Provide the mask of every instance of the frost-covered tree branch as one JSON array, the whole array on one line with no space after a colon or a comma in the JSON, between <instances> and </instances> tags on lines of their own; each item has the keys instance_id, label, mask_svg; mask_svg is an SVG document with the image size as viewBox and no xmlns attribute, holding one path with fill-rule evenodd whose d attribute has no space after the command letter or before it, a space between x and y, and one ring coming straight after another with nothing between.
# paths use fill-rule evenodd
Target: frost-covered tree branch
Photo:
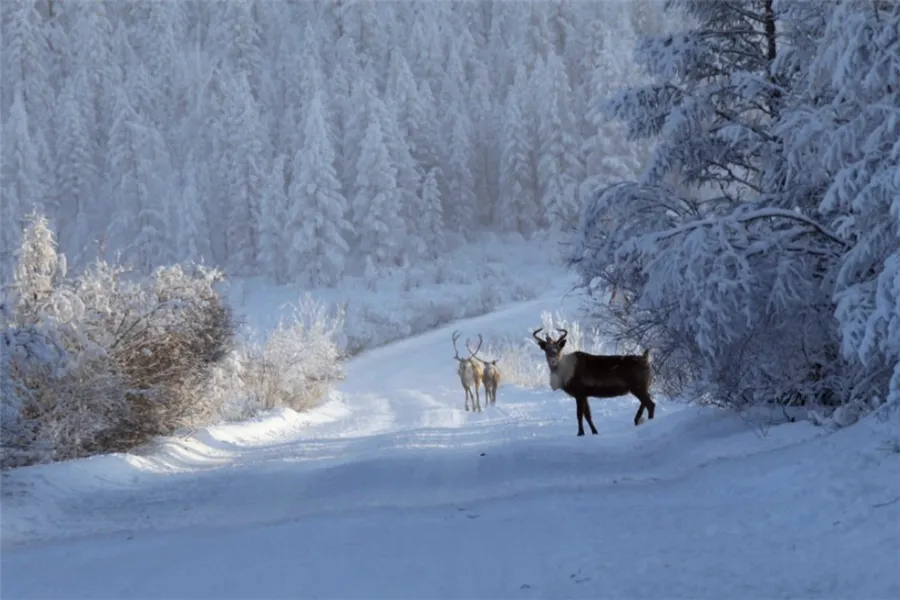
<instances>
[{"instance_id":1,"label":"frost-covered tree branch","mask_svg":"<svg viewBox=\"0 0 900 600\"><path fill-rule=\"evenodd\" d=\"M900 264L900 219L897 167L900 162L900 5L893 3L878 11L868 2L846 0L815 11L803 2L710 3L686 1L676 3L689 11L700 25L677 35L643 41L638 54L656 80L653 84L622 90L606 102L607 116L627 121L632 135L657 139L652 159L639 182L597 187L587 193L572 260L595 299L597 314L619 338L635 336L661 352L660 370L674 391L738 406L762 402L864 407L897 401L900 378L900 301L896 291Z\"/></svg>"}]
</instances>

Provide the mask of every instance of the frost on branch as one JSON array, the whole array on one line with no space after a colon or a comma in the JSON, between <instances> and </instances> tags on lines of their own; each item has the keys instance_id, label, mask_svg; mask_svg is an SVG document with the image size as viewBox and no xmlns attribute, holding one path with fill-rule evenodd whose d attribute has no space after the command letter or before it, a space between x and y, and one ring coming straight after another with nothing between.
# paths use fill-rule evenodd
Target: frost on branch
<instances>
[{"instance_id":1,"label":"frost on branch","mask_svg":"<svg viewBox=\"0 0 900 600\"><path fill-rule=\"evenodd\" d=\"M237 353L237 371L240 385L238 394L248 399L246 414L281 407L302 410L312 408L323 398L332 382L343 379L342 355L337 344L337 335L343 326L344 315L342 310L330 315L326 306L307 295L294 307L292 321L279 323L263 343L251 341L241 346Z\"/></svg>"},{"instance_id":2,"label":"frost on branch","mask_svg":"<svg viewBox=\"0 0 900 600\"><path fill-rule=\"evenodd\" d=\"M693 386L727 404L736 405L774 400L800 402L825 400L822 375L836 359L836 338L826 325L828 300L821 288L820 274L825 263L818 252L808 252L806 248L817 248L824 252L837 243L822 235L816 224L793 213L746 203L727 215L692 220L683 209L690 204L660 189L624 184L602 190L592 198L582 220L577 265L598 299L597 312L614 337L637 340L654 351L661 378L676 393ZM624 301L606 303L612 290ZM604 219L610 219L617 227L603 226Z\"/></svg>"},{"instance_id":3,"label":"frost on branch","mask_svg":"<svg viewBox=\"0 0 900 600\"><path fill-rule=\"evenodd\" d=\"M770 402L826 406L853 405L853 414L900 398L900 224L898 163L900 156L900 5L847 1L814 10L803 2L747 2L739 11L733 4L681 1L702 24L701 29L642 43L643 58L656 83L619 92L607 105L610 115L625 120L633 137L660 137L652 160L641 181L588 191L573 258L594 298L600 322L621 337L641 340L656 351L662 378L675 393L693 389L693 398L708 398L733 406ZM765 23L777 22L781 36L770 35Z\"/></svg>"},{"instance_id":4,"label":"frost on branch","mask_svg":"<svg viewBox=\"0 0 900 600\"><path fill-rule=\"evenodd\" d=\"M821 186L824 190L818 209L846 244L846 250L834 266L833 295L843 357L852 365L846 376L852 383L851 399L860 403L900 402L900 67L900 3L845 1L836 8L826 26L804 82L804 104L790 114L783 127L793 155L808 156L822 167ZM801 120L807 127L797 127Z\"/></svg>"},{"instance_id":5,"label":"frost on branch","mask_svg":"<svg viewBox=\"0 0 900 600\"><path fill-rule=\"evenodd\" d=\"M213 367L231 351L233 328L231 316L216 287L221 278L220 272L202 267L160 267L148 278L130 278L127 269L98 261L76 278L63 278L59 268L65 257L55 254L54 240L42 216L33 214L19 251L15 282L7 299L3 327L4 357L2 365L4 428L13 427L15 435L3 436L4 465L67 459L100 452L126 450L154 436L169 433L181 426L207 421L216 411L207 398L205 389Z\"/></svg>"}]
</instances>

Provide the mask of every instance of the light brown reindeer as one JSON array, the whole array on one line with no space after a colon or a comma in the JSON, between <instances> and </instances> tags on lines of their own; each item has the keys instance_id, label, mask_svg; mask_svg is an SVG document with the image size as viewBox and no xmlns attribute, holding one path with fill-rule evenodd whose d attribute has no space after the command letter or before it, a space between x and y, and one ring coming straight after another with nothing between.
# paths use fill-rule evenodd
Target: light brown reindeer
<instances>
[{"instance_id":1,"label":"light brown reindeer","mask_svg":"<svg viewBox=\"0 0 900 600\"><path fill-rule=\"evenodd\" d=\"M497 364L499 359L489 360L485 360L477 356L477 349L473 352L466 344L470 353L470 357L482 363L482 381L484 386L486 399L486 404L495 405L497 390L501 381L501 371ZM479 340L479 348L480 350L482 339L481 334L478 334Z\"/></svg>"},{"instance_id":2,"label":"light brown reindeer","mask_svg":"<svg viewBox=\"0 0 900 600\"><path fill-rule=\"evenodd\" d=\"M455 355L454 357L458 363L458 367L457 372L466 395L465 400L465 410L469 411L469 399L472 398L472 411L482 412L479 393L479 388L482 383L483 370L481 365L477 361L471 357L461 358L458 353L456 342L460 335L458 332L454 332L452 338Z\"/></svg>"}]
</instances>

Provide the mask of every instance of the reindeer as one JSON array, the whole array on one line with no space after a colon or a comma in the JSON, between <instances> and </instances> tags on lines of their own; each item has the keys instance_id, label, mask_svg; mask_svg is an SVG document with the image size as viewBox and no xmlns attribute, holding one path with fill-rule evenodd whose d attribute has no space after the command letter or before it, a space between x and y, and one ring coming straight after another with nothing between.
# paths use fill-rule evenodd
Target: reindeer
<instances>
[{"instance_id":1,"label":"reindeer","mask_svg":"<svg viewBox=\"0 0 900 600\"><path fill-rule=\"evenodd\" d=\"M500 369L497 365L498 359L489 361L476 356L477 350L474 352L469 348L467 343L471 358L477 360L482 363L483 368L482 381L484 386L487 404L492 405L496 405L496 395L497 389L501 380L501 373ZM479 338L479 350L481 346L482 338L481 334L478 334Z\"/></svg>"},{"instance_id":2,"label":"reindeer","mask_svg":"<svg viewBox=\"0 0 900 600\"><path fill-rule=\"evenodd\" d=\"M454 332L452 336L455 355L454 357L458 362L458 367L457 372L466 395L465 404L465 410L469 411L469 399L472 398L472 411L482 412L479 393L479 387L482 383L483 369L471 356L467 358L461 358L458 353L456 342L460 335L458 332ZM481 343L475 352L477 353Z\"/></svg>"},{"instance_id":3,"label":"reindeer","mask_svg":"<svg viewBox=\"0 0 900 600\"><path fill-rule=\"evenodd\" d=\"M563 333L555 342L548 333L543 340L537 334L544 328L539 328L532 333L544 353L550 370L550 385L553 390L561 389L576 400L578 427L578 436L584 436L583 417L587 420L593 435L598 433L592 420L588 397L609 398L632 394L641 402L634 419L635 426L641 424L645 408L651 421L654 417L655 405L649 391L652 378L649 362L649 348L641 355L595 355L580 351L563 355L561 351L565 345L568 332L564 329L558 329Z\"/></svg>"}]
</instances>

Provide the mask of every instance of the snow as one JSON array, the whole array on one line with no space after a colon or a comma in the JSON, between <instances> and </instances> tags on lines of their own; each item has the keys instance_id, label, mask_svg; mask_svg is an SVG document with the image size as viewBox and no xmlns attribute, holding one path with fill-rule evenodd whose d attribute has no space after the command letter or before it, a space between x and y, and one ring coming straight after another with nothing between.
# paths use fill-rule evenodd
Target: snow
<instances>
[{"instance_id":1,"label":"snow","mask_svg":"<svg viewBox=\"0 0 900 600\"><path fill-rule=\"evenodd\" d=\"M284 410L250 422L213 427L188 436L167 439L145 453L107 456L8 471L3 479L3 598L489 598L610 597L885 598L900 595L900 477L900 427L871 418L832 434L803 421L759 428L736 414L709 407L690 407L659 398L656 419L636 428L630 423L637 403L631 397L591 402L599 435L577 438L574 402L546 388L529 390L501 384L497 404L481 413L466 413L452 358L451 331L484 335L486 344L499 335L527 334L542 312L562 309L557 293L363 353L348 363L347 377L324 405L303 415Z\"/></svg>"},{"instance_id":2,"label":"snow","mask_svg":"<svg viewBox=\"0 0 900 600\"><path fill-rule=\"evenodd\" d=\"M232 278L228 295L230 303L245 324L258 333L272 330L280 320L291 320L291 306L306 294L332 307L345 308L345 325L341 343L346 350L353 353L419 334L458 319L482 315L514 302L530 300L551 292L561 295L573 287L576 277L564 269L555 258L559 253L561 238L552 234L538 234L527 240L517 234L501 234L482 232L474 242L465 243L448 233L454 239L453 248L424 268L413 267L383 272L376 281L347 275L337 287L316 287L300 284L273 285L261 277Z\"/></svg>"}]
</instances>

